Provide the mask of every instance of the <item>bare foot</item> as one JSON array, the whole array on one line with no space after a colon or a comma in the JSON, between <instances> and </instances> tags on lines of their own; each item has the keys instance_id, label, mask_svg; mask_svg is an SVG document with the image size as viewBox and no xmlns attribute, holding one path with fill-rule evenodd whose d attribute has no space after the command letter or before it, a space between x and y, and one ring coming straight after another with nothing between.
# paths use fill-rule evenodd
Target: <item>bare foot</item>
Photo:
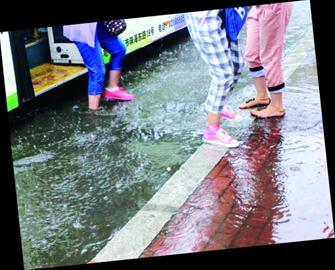
<instances>
[{"instance_id":1,"label":"bare foot","mask_svg":"<svg viewBox=\"0 0 335 270\"><path fill-rule=\"evenodd\" d=\"M246 101L238 108L243 109L247 109L256 107L265 106L269 105L271 101L272 100L268 97L260 98L255 97L257 98L253 98Z\"/></svg>"},{"instance_id":2,"label":"bare foot","mask_svg":"<svg viewBox=\"0 0 335 270\"><path fill-rule=\"evenodd\" d=\"M266 118L283 117L285 114L285 110L282 106L281 108L270 104L270 105L265 108L266 109L259 110L257 109L250 112L252 116L254 116L257 118L265 119Z\"/></svg>"}]
</instances>

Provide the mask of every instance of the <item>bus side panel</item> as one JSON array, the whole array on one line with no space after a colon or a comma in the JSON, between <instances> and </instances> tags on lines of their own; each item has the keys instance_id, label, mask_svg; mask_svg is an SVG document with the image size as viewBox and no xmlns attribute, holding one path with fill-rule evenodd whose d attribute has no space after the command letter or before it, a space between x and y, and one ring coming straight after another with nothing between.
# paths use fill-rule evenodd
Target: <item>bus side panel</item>
<instances>
[{"instance_id":1,"label":"bus side panel","mask_svg":"<svg viewBox=\"0 0 335 270\"><path fill-rule=\"evenodd\" d=\"M147 17L128 19L126 19L127 29L119 37L124 41L127 48L126 54L128 54L144 47L152 43L185 27L186 25L183 14L170 14L166 15L162 15ZM63 37L62 31L62 27L49 27L48 30L51 58L53 63L72 64L83 64L83 61L74 43L67 40ZM103 50L103 54L105 65L110 61L110 56L107 52Z\"/></svg>"},{"instance_id":2,"label":"bus side panel","mask_svg":"<svg viewBox=\"0 0 335 270\"><path fill-rule=\"evenodd\" d=\"M8 112L18 107L19 107L19 103L17 91L17 87L14 67L13 60L12 52L10 44L9 33L7 32L2 32L4 33L0 33L0 40L2 55L2 61L4 76L5 87L7 106L7 110Z\"/></svg>"},{"instance_id":3,"label":"bus side panel","mask_svg":"<svg viewBox=\"0 0 335 270\"><path fill-rule=\"evenodd\" d=\"M21 30L17 30L15 31L9 32L9 37L12 54L13 63L16 81L17 87L17 92L19 104L20 106L24 103L35 98L35 94L34 94L30 72L24 40L23 35Z\"/></svg>"},{"instance_id":4,"label":"bus side panel","mask_svg":"<svg viewBox=\"0 0 335 270\"><path fill-rule=\"evenodd\" d=\"M183 14L171 14L169 15L162 15L156 16L131 19L126 19L127 25L127 30L119 36L124 40L127 47L127 54L142 48L152 43L187 26Z\"/></svg>"}]
</instances>

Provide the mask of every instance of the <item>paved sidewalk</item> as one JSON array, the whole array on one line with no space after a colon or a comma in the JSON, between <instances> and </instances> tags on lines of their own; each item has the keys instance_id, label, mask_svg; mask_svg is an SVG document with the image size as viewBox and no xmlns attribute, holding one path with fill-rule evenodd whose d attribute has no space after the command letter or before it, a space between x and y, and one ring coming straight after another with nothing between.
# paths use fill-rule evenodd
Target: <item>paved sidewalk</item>
<instances>
[{"instance_id":1,"label":"paved sidewalk","mask_svg":"<svg viewBox=\"0 0 335 270\"><path fill-rule=\"evenodd\" d=\"M142 256L151 256L175 254L254 245L273 243L271 231L272 227L270 221L275 212L271 210L280 197L274 186L271 175L266 174L264 166L267 160L271 159L271 145L277 145L280 137L278 132L272 132L269 136L261 138L252 135L242 148L232 151L223 158L191 196L169 223L146 250ZM260 127L254 131L258 133L264 128ZM256 181L255 176L260 180ZM245 200L247 195L249 199ZM250 190L251 185L253 190Z\"/></svg>"},{"instance_id":2,"label":"paved sidewalk","mask_svg":"<svg viewBox=\"0 0 335 270\"><path fill-rule=\"evenodd\" d=\"M197 189L188 199L177 214L167 223L151 244L146 248L140 257L147 257L260 245L328 238L334 237L328 178L327 172L318 88L314 52L309 52L287 83L288 91L284 96L287 113L284 119L255 120L250 127L244 142L240 147L230 151L215 167Z\"/></svg>"},{"instance_id":3,"label":"paved sidewalk","mask_svg":"<svg viewBox=\"0 0 335 270\"><path fill-rule=\"evenodd\" d=\"M288 92L284 94L284 102L286 109L286 115L283 119L253 120L247 111L243 112L247 120L239 128L244 130L241 140L243 144L238 148L231 150L206 145L202 145L197 151L143 208L123 227L91 262L98 262L167 255L221 249L320 239L334 237L333 220L332 216L319 93L312 33L307 33L291 53L285 57L285 74Z\"/></svg>"}]
</instances>

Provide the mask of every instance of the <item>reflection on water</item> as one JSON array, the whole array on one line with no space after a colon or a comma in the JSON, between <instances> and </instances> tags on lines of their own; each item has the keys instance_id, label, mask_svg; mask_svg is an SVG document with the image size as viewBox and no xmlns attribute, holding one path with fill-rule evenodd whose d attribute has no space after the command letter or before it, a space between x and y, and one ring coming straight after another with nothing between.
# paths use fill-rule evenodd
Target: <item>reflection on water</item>
<instances>
[{"instance_id":1,"label":"reflection on water","mask_svg":"<svg viewBox=\"0 0 335 270\"><path fill-rule=\"evenodd\" d=\"M144 64L133 68L123 74L123 80L126 87L138 97L132 103L103 103L104 110L95 114L86 112L87 101L85 92L77 99L67 101L35 114L34 117L13 128L11 135L23 247L24 257L26 267L51 266L89 262L106 243L109 236L121 228L152 196L173 174L201 144L200 136L205 118L203 107L208 83L210 79L205 66L201 65L195 70L189 71L188 66L198 66L197 53L185 32L183 36L175 40L175 45L163 48L158 57L148 56ZM195 79L186 81L182 78L190 77L190 71Z\"/></svg>"},{"instance_id":2,"label":"reflection on water","mask_svg":"<svg viewBox=\"0 0 335 270\"><path fill-rule=\"evenodd\" d=\"M184 204L181 209L162 230L146 249L141 256L146 257L176 254L260 245L321 239L334 237L334 233L324 143L322 133L317 132L318 127L314 126L311 133L305 133L305 126L312 125L315 119L299 118L296 114L282 119L256 120L242 136L244 143L238 148L231 150L209 174L203 182ZM292 116L299 124L294 128L290 122ZM310 112L321 116L316 110ZM288 107L295 101L291 98ZM301 106L298 113L305 110ZM300 136L299 132L304 133L304 137Z\"/></svg>"},{"instance_id":3,"label":"reflection on water","mask_svg":"<svg viewBox=\"0 0 335 270\"><path fill-rule=\"evenodd\" d=\"M210 80L207 67L202 61L188 36L184 35L171 46L162 46L158 55L150 56L139 65L135 65L124 73L122 79L126 88L137 96L134 102L103 103L104 109L94 114L87 112L87 97L85 91L78 97L55 104L12 129L11 135L17 193L25 266L30 268L82 263L88 262L107 242L107 238L122 227L178 169L199 146L205 118L204 105ZM250 133L244 134L247 121L237 125L224 123L227 130L245 141L248 135L253 144L266 144L256 152L244 147L246 154L234 158L234 173L238 174L242 167L245 181L235 187L230 196L236 195L236 207L244 212L250 207L257 207L257 201L267 201L270 206L269 218L273 218L273 224L285 222L293 210L286 208L294 198L284 192L284 186L300 182L301 190L306 186L298 176L312 161L305 157L305 152L318 153L323 149L322 124L320 117L320 108L315 75L309 71L315 67L307 62L304 68L307 76L301 74L291 80L302 80L304 84L292 85L292 100L307 95L311 101L304 105L306 109L298 113L307 113L312 117L310 122L298 121L288 116L299 107L299 102L294 102L289 106L285 125L274 128L258 123ZM306 25L310 25L309 16L296 16L310 11L304 2L294 15L288 34L286 53L290 51L304 32ZM252 94L253 88L244 88L249 82L246 66L241 80L231 96L231 105L235 107ZM280 130L292 133L283 140L280 135ZM320 156L315 162L324 167L324 156ZM256 193L261 188L271 191L266 195ZM277 241L275 233L267 238ZM314 136L306 138L306 130ZM319 177L305 176L311 181ZM307 199L311 192L299 197ZM241 43L245 43L245 31ZM325 174L322 170L314 173ZM260 175L253 173L261 170ZM311 56L311 61L315 61L315 57ZM292 127L300 127L298 131ZM245 177L249 169L249 177ZM277 234L282 234L278 228Z\"/></svg>"}]
</instances>

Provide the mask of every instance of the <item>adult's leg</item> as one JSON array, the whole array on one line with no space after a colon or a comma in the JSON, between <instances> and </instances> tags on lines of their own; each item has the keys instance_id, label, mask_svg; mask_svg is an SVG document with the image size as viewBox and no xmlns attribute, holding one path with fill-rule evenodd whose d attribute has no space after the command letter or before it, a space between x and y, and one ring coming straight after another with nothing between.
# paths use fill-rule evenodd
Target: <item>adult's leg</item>
<instances>
[{"instance_id":1,"label":"adult's leg","mask_svg":"<svg viewBox=\"0 0 335 270\"><path fill-rule=\"evenodd\" d=\"M230 41L229 47L230 49L230 58L232 65L234 78L233 86L234 88L236 84L240 78L244 64L244 59L240 46L238 39L237 41Z\"/></svg>"},{"instance_id":2,"label":"adult's leg","mask_svg":"<svg viewBox=\"0 0 335 270\"><path fill-rule=\"evenodd\" d=\"M205 142L228 146L229 147L235 147L239 145L239 143L220 128L221 113L223 109L226 97L234 83L233 69L229 62L230 60L230 51L226 34L224 29L220 30L221 23L215 11L211 11L207 15L205 23L201 24L198 16L191 14L187 14L185 17L188 28L193 41L202 58L208 65L212 80L210 85L206 102L207 119L207 123L203 138Z\"/></svg>"},{"instance_id":3,"label":"adult's leg","mask_svg":"<svg viewBox=\"0 0 335 270\"><path fill-rule=\"evenodd\" d=\"M264 69L261 62L260 55L260 49L259 14L259 7L253 6L248 14L247 23L247 41L246 52L245 56L247 61L248 61L250 73L253 79L253 82L256 90L256 94L255 98L249 100L243 103L240 107L240 109L245 109L255 107L255 106L265 104L266 106L269 102L269 95L266 87L264 73Z\"/></svg>"},{"instance_id":4,"label":"adult's leg","mask_svg":"<svg viewBox=\"0 0 335 270\"><path fill-rule=\"evenodd\" d=\"M219 125L219 117L214 117L213 114L219 115L224 106L224 102L228 93L232 87L234 83L233 67L230 63L230 50L225 30L220 30L221 22L214 10L207 14L206 20L201 24L201 19L197 16L198 12L192 13L188 13L185 17L188 28L193 41L203 60L207 63L212 80L210 85L206 102L206 111L210 113L208 117L217 119L209 122L215 122Z\"/></svg>"},{"instance_id":5,"label":"adult's leg","mask_svg":"<svg viewBox=\"0 0 335 270\"><path fill-rule=\"evenodd\" d=\"M125 57L126 47L124 43L121 38L117 37L113 37L108 34L101 24L98 24L98 31L99 37L101 44L101 46L109 52L111 56L111 59L109 63L109 69L108 82L104 96L105 99L130 100L134 99L134 95L127 93L123 88L119 86L120 84L120 79Z\"/></svg>"},{"instance_id":6,"label":"adult's leg","mask_svg":"<svg viewBox=\"0 0 335 270\"><path fill-rule=\"evenodd\" d=\"M260 17L260 58L265 70L265 82L271 96L271 104L266 109L259 112L253 111L252 114L262 118L274 116L283 116L285 113L282 94L285 92L285 84L283 76L282 63L282 58L284 47L284 40L285 34L292 10L292 3L280 3L276 4L263 5Z\"/></svg>"},{"instance_id":7,"label":"adult's leg","mask_svg":"<svg viewBox=\"0 0 335 270\"><path fill-rule=\"evenodd\" d=\"M234 41L230 41L229 44L229 51L227 55L227 57L229 60L229 64L231 68L233 71L233 83L228 94L232 92L241 76L242 70L244 63L244 58L238 40ZM226 119L232 121L239 121L243 118L240 114L235 112L233 108L229 106L228 102L227 102L229 98L227 97L225 101L225 104L223 109L221 113L221 116Z\"/></svg>"},{"instance_id":8,"label":"adult's leg","mask_svg":"<svg viewBox=\"0 0 335 270\"><path fill-rule=\"evenodd\" d=\"M96 37L95 43L95 47L93 48L88 45L89 44L79 42L75 42L76 45L79 51L88 70L88 97L89 109L93 111L98 110L100 102L101 93L104 85L105 75L105 67L103 61L100 43Z\"/></svg>"},{"instance_id":9,"label":"adult's leg","mask_svg":"<svg viewBox=\"0 0 335 270\"><path fill-rule=\"evenodd\" d=\"M118 37L113 37L107 33L101 24L98 24L98 31L99 39L101 43L101 46L105 49L110 53L111 57L109 64L109 78L107 87L114 88L119 86L120 81L120 77L124 62L126 50L126 47L122 40Z\"/></svg>"}]
</instances>

